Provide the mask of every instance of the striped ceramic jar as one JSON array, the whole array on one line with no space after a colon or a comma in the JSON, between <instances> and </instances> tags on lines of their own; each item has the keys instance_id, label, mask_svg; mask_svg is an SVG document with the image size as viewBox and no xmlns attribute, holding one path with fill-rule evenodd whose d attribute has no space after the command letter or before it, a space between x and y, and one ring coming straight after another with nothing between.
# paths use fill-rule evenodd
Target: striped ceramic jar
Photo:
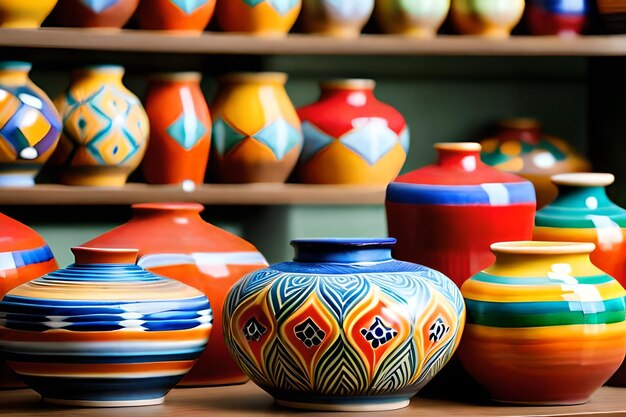
<instances>
[{"instance_id":1,"label":"striped ceramic jar","mask_svg":"<svg viewBox=\"0 0 626 417\"><path fill-rule=\"evenodd\" d=\"M502 242L492 245L497 260L492 266L474 276L463 285L462 290L467 309L467 324L459 352L461 362L470 375L486 388L494 400L522 404L577 404L587 402L590 395L609 379L622 362L626 351L626 307L624 299L626 292L617 281L593 265L589 257L595 246L591 243L539 242Z\"/></svg>"},{"instance_id":2,"label":"striped ceramic jar","mask_svg":"<svg viewBox=\"0 0 626 417\"><path fill-rule=\"evenodd\" d=\"M164 396L189 370L206 345L212 326L212 312L207 299L202 293L182 283L155 275L135 265L137 250L73 248L77 263L22 285L9 292L0 303L0 348L9 365L27 385L40 394L46 402L62 404L99 407L151 405L163 402Z\"/></svg>"}]
</instances>

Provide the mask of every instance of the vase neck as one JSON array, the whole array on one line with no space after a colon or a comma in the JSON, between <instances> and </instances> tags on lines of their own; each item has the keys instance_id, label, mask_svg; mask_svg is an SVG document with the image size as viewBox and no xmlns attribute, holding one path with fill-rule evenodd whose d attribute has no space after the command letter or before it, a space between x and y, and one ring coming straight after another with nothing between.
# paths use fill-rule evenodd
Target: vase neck
<instances>
[{"instance_id":1,"label":"vase neck","mask_svg":"<svg viewBox=\"0 0 626 417\"><path fill-rule=\"evenodd\" d=\"M122 265L135 264L138 253L138 249L123 249L101 248L73 247L71 250L75 258L75 265L109 264L117 264Z\"/></svg>"},{"instance_id":2,"label":"vase neck","mask_svg":"<svg viewBox=\"0 0 626 417\"><path fill-rule=\"evenodd\" d=\"M304 239L291 241L291 244L295 249L294 261L308 263L335 263L344 264L384 262L392 259L391 250L397 240L390 238L383 239Z\"/></svg>"},{"instance_id":3,"label":"vase neck","mask_svg":"<svg viewBox=\"0 0 626 417\"><path fill-rule=\"evenodd\" d=\"M122 79L124 75L125 71L123 67L114 65L104 65L100 66L95 66L82 68L74 71L71 78L73 83L75 83L85 79L97 79L101 83L122 83Z\"/></svg>"},{"instance_id":4,"label":"vase neck","mask_svg":"<svg viewBox=\"0 0 626 417\"><path fill-rule=\"evenodd\" d=\"M375 98L374 95L375 82L373 80L349 79L347 80L339 80L324 82L320 83L321 99L339 98L347 102L352 106L359 107L366 105L371 100Z\"/></svg>"},{"instance_id":5,"label":"vase neck","mask_svg":"<svg viewBox=\"0 0 626 417\"><path fill-rule=\"evenodd\" d=\"M136 204L132 205L133 215L133 219L160 218L166 218L175 223L183 225L200 219L200 213L204 210L204 206L194 203L148 203L144 204Z\"/></svg>"},{"instance_id":6,"label":"vase neck","mask_svg":"<svg viewBox=\"0 0 626 417\"><path fill-rule=\"evenodd\" d=\"M480 152L481 148L479 144L475 143L440 143L435 146L438 154L437 165L439 166L464 172L474 172L482 163L480 160Z\"/></svg>"},{"instance_id":7,"label":"vase neck","mask_svg":"<svg viewBox=\"0 0 626 417\"><path fill-rule=\"evenodd\" d=\"M582 186L558 185L558 197L549 205L556 207L595 209L601 207L613 206L614 204L607 195L605 187L599 186Z\"/></svg>"},{"instance_id":8,"label":"vase neck","mask_svg":"<svg viewBox=\"0 0 626 417\"><path fill-rule=\"evenodd\" d=\"M13 61L9 62L0 62L0 84L9 86L14 85L22 85L26 83L29 79L29 73L32 67L30 63L22 62Z\"/></svg>"}]
</instances>

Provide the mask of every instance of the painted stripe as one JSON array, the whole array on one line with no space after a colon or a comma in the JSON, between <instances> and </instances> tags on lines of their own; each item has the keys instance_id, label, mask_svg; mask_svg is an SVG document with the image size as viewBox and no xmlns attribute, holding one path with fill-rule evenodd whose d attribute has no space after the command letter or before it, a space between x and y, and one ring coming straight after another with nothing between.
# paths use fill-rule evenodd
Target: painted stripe
<instances>
[{"instance_id":1,"label":"painted stripe","mask_svg":"<svg viewBox=\"0 0 626 417\"><path fill-rule=\"evenodd\" d=\"M207 324L188 330L164 331L145 332L141 331L127 330L111 332L110 331L100 332L86 332L76 333L63 330L50 330L43 333L36 333L25 331L14 330L0 327L0 332L4 340L31 342L37 343L42 342L58 343L62 342L75 343L78 339L82 342L97 342L126 341L131 338L134 341L150 341L171 340L185 340L204 339L212 325Z\"/></svg>"},{"instance_id":2,"label":"painted stripe","mask_svg":"<svg viewBox=\"0 0 626 417\"><path fill-rule=\"evenodd\" d=\"M24 375L69 377L92 378L109 378L113 377L120 378L148 378L178 375L185 374L193 365L195 361L172 362L155 362L135 364L65 364L58 364L54 363L50 364L19 362L8 361L10 367L19 374Z\"/></svg>"},{"instance_id":3,"label":"painted stripe","mask_svg":"<svg viewBox=\"0 0 626 417\"><path fill-rule=\"evenodd\" d=\"M186 340L139 342L132 341L98 342L49 342L39 341L29 342L5 340L0 342L0 348L5 351L19 353L35 354L40 353L47 355L63 355L74 354L84 356L105 355L109 356L113 354L129 354L133 355L154 353L163 354L170 354L187 353L191 350L197 349L204 346L208 341L208 337L203 339Z\"/></svg>"},{"instance_id":4,"label":"painted stripe","mask_svg":"<svg viewBox=\"0 0 626 417\"><path fill-rule=\"evenodd\" d=\"M51 249L46 245L45 245L38 248L18 251L0 253L0 270L6 270L15 269L29 265L40 263L47 262L54 258Z\"/></svg>"},{"instance_id":5,"label":"painted stripe","mask_svg":"<svg viewBox=\"0 0 626 417\"><path fill-rule=\"evenodd\" d=\"M534 286L543 285L563 285L563 280L559 278L539 277L511 277L497 276L481 272L471 278L472 280L486 283L508 285L530 285ZM615 280L608 275L604 274L602 275L583 277L572 277L573 283L593 285L603 284L612 282Z\"/></svg>"},{"instance_id":6,"label":"painted stripe","mask_svg":"<svg viewBox=\"0 0 626 417\"><path fill-rule=\"evenodd\" d=\"M139 259L138 265L145 269L152 268L169 266L190 264L211 266L232 265L269 265L261 253L257 252L236 252L214 253L203 253L202 252L187 254L178 254L170 253L145 255Z\"/></svg>"},{"instance_id":7,"label":"painted stripe","mask_svg":"<svg viewBox=\"0 0 626 417\"><path fill-rule=\"evenodd\" d=\"M192 360L196 359L204 349L204 346L181 353L168 354L160 353L155 354L146 352L138 352L135 354L121 355L95 354L91 356L65 355L59 354L55 355L35 354L28 354L9 352L3 352L3 358L9 361L36 363L63 363L86 364L113 364L136 363L169 362Z\"/></svg>"},{"instance_id":8,"label":"painted stripe","mask_svg":"<svg viewBox=\"0 0 626 417\"><path fill-rule=\"evenodd\" d=\"M564 280L561 285L516 286L516 291L511 291L509 285L499 285L469 280L464 283L462 291L464 298L477 301L508 303L517 302L581 302L595 302L626 297L626 290L615 280L603 284L587 285L577 283L575 278L565 276L560 278ZM571 278L573 283L568 282Z\"/></svg>"},{"instance_id":9,"label":"painted stripe","mask_svg":"<svg viewBox=\"0 0 626 417\"><path fill-rule=\"evenodd\" d=\"M454 186L424 185L404 183L391 183L387 189L387 201L396 203L411 204L452 205L479 205L502 206L514 204L528 204L535 203L535 192L533 186L529 181L515 183L487 184L464 186Z\"/></svg>"}]
</instances>

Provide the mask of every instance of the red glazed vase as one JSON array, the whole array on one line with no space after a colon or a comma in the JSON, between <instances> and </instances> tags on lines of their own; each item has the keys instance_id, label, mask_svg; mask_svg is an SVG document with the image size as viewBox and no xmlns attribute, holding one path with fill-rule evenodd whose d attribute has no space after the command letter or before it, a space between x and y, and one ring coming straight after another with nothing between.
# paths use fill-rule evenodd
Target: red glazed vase
<instances>
[{"instance_id":1,"label":"red glazed vase","mask_svg":"<svg viewBox=\"0 0 626 417\"><path fill-rule=\"evenodd\" d=\"M299 109L298 114L302 122L304 144L298 166L298 175L301 182L317 184L388 184L398 175L405 161L409 143L409 131L404 117L392 107L379 101L374 95L375 81L352 79L334 81L321 84L321 97L317 102Z\"/></svg>"},{"instance_id":2,"label":"red glazed vase","mask_svg":"<svg viewBox=\"0 0 626 417\"><path fill-rule=\"evenodd\" d=\"M527 0L526 15L525 17L531 34L541 36L558 35L562 36L577 35L582 32L586 22L586 17L588 10L587 0Z\"/></svg>"},{"instance_id":3,"label":"red glazed vase","mask_svg":"<svg viewBox=\"0 0 626 417\"><path fill-rule=\"evenodd\" d=\"M60 0L53 12L51 19L59 26L72 27L113 28L121 28L126 24L137 8L139 0Z\"/></svg>"},{"instance_id":4,"label":"red glazed vase","mask_svg":"<svg viewBox=\"0 0 626 417\"><path fill-rule=\"evenodd\" d=\"M536 206L534 189L531 183L515 175L501 172L482 163L480 159L481 146L477 143L442 143L435 146L438 152L438 162L434 164L401 176L387 188L386 207L389 235L398 239L394 254L397 259L421 264L440 271L452 279L459 287L470 277L493 263L495 258L490 249L492 243L504 241L531 240Z\"/></svg>"},{"instance_id":5,"label":"red glazed vase","mask_svg":"<svg viewBox=\"0 0 626 417\"><path fill-rule=\"evenodd\" d=\"M176 184L192 181L197 184L203 183L210 150L211 134L211 120L208 106L199 85L201 75L197 73L173 73L158 75L150 78L145 103L145 107L150 123L150 137L146 154L143 161L142 171L146 181L152 184Z\"/></svg>"},{"instance_id":6,"label":"red glazed vase","mask_svg":"<svg viewBox=\"0 0 626 417\"><path fill-rule=\"evenodd\" d=\"M139 249L138 265L156 274L178 280L205 293L210 301L214 315L214 326L207 348L189 373L179 385L190 386L205 386L243 383L248 380L231 358L224 341L222 326L222 306L228 291L245 274L265 267L268 263L253 245L238 237L203 221L199 214L204 209L202 205L190 203L154 203L133 205L133 218L128 222L82 245L88 247L124 248L131 247Z\"/></svg>"},{"instance_id":7,"label":"red glazed vase","mask_svg":"<svg viewBox=\"0 0 626 417\"><path fill-rule=\"evenodd\" d=\"M216 0L197 0L193 1L185 0L141 0L136 15L137 21L141 29L152 30L172 30L183 31L202 32L208 24L212 17L215 9Z\"/></svg>"}]
</instances>

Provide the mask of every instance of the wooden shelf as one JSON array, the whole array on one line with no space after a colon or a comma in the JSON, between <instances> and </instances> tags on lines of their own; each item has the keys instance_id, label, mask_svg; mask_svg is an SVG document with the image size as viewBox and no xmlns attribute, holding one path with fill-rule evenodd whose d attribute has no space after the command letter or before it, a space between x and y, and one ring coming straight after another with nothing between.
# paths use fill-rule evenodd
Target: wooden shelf
<instances>
[{"instance_id":1,"label":"wooden shelf","mask_svg":"<svg viewBox=\"0 0 626 417\"><path fill-rule=\"evenodd\" d=\"M40 185L30 188L0 188L0 204L9 205L122 205L146 202L192 201L208 205L292 205L296 204L317 205L348 205L352 204L365 205L384 204L385 186L352 186L285 184L205 184L186 192L181 186L165 185L129 184L120 188L108 188L78 187L59 185Z\"/></svg>"},{"instance_id":2,"label":"wooden shelf","mask_svg":"<svg viewBox=\"0 0 626 417\"><path fill-rule=\"evenodd\" d=\"M117 415L128 417L154 417L183 416L187 417L216 416L223 417L244 415L261 417L300 414L310 417L326 415L337 417L336 413L322 413L300 412L279 408L274 405L271 397L253 384L250 383L240 386L194 389L176 389L169 393L164 405L158 406L116 409L74 409L43 404L39 400L39 396L30 390L8 391L0 392L0 404L2 404L2 414L13 417L30 416L96 417ZM521 407L490 404L472 404L415 397L408 408L391 412L375 413L370 415L442 417L447 416L463 417L470 416L500 416L504 417L539 416L579 417L584 416L626 416L626 403L623 389L604 387L597 392L588 404L576 406L532 407ZM363 413L342 413L341 415L363 415Z\"/></svg>"},{"instance_id":3,"label":"wooden shelf","mask_svg":"<svg viewBox=\"0 0 626 417\"><path fill-rule=\"evenodd\" d=\"M41 29L0 29L0 46L11 47L141 52L214 54L287 55L435 55L482 56L626 56L626 36L585 36L573 38L518 36L509 39L493 40L469 36L451 35L422 40L390 35L364 35L357 39L344 39L302 34L293 34L283 38L262 38L245 35L224 33L205 33L201 35L134 30L45 28Z\"/></svg>"}]
</instances>

